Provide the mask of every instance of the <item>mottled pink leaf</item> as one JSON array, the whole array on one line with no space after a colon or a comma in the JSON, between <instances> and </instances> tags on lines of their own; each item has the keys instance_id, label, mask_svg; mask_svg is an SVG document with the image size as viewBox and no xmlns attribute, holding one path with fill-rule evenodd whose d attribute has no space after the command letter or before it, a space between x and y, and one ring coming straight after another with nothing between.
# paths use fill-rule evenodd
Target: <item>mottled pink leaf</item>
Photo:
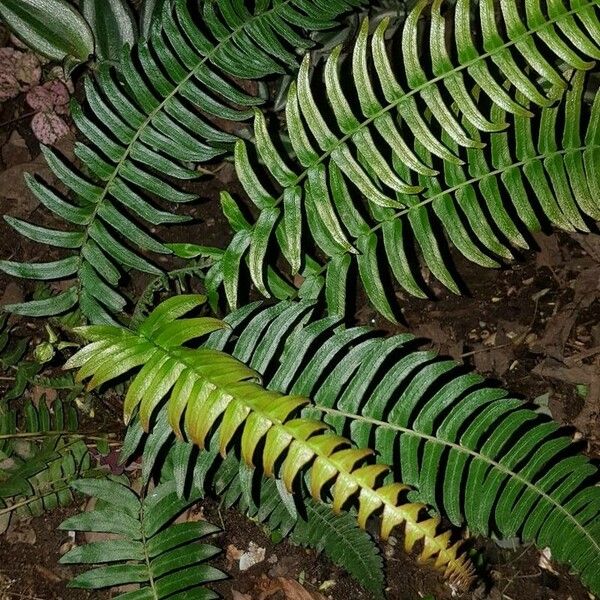
<instances>
[{"instance_id":1,"label":"mottled pink leaf","mask_svg":"<svg viewBox=\"0 0 600 600\"><path fill-rule=\"evenodd\" d=\"M58 65L53 66L48 73L48 80L59 80L64 84L71 95L74 93L74 86L71 78L67 77L63 68Z\"/></svg>"},{"instance_id":2,"label":"mottled pink leaf","mask_svg":"<svg viewBox=\"0 0 600 600\"><path fill-rule=\"evenodd\" d=\"M19 52L17 52L12 48L8 47L0 48L0 73L6 73L16 78L15 72L16 68L17 55L23 55Z\"/></svg>"},{"instance_id":3,"label":"mottled pink leaf","mask_svg":"<svg viewBox=\"0 0 600 600\"><path fill-rule=\"evenodd\" d=\"M26 96L26 101L30 107L37 111L52 111L54 107L53 95L43 86L35 86L29 90Z\"/></svg>"},{"instance_id":4,"label":"mottled pink leaf","mask_svg":"<svg viewBox=\"0 0 600 600\"><path fill-rule=\"evenodd\" d=\"M43 86L51 95L53 104L56 112L61 112L63 109L65 113L69 110L64 108L69 103L70 97L69 91L64 83L59 80L55 79L45 83ZM59 107L63 107L60 111Z\"/></svg>"},{"instance_id":5,"label":"mottled pink leaf","mask_svg":"<svg viewBox=\"0 0 600 600\"><path fill-rule=\"evenodd\" d=\"M20 88L19 83L16 77L10 73L6 72L0 72L0 102L16 97L20 92Z\"/></svg>"},{"instance_id":6,"label":"mottled pink leaf","mask_svg":"<svg viewBox=\"0 0 600 600\"><path fill-rule=\"evenodd\" d=\"M6 62L11 61L9 62L14 62L14 56L16 53L19 54L14 48L10 47L0 47L0 63Z\"/></svg>"},{"instance_id":7,"label":"mottled pink leaf","mask_svg":"<svg viewBox=\"0 0 600 600\"><path fill-rule=\"evenodd\" d=\"M33 117L31 125L34 134L41 143L48 145L53 145L59 139L69 132L69 128L63 119L54 112L39 112Z\"/></svg>"},{"instance_id":8,"label":"mottled pink leaf","mask_svg":"<svg viewBox=\"0 0 600 600\"><path fill-rule=\"evenodd\" d=\"M37 56L32 53L25 53L16 61L16 75L18 79L23 85L23 89L29 89L30 87L38 84L41 78L41 65Z\"/></svg>"},{"instance_id":9,"label":"mottled pink leaf","mask_svg":"<svg viewBox=\"0 0 600 600\"><path fill-rule=\"evenodd\" d=\"M68 103L70 98L68 90L63 82L58 80L54 80L44 83L43 85L34 87L27 93L26 100L29 105L36 111L53 111L59 114L68 114Z\"/></svg>"}]
</instances>

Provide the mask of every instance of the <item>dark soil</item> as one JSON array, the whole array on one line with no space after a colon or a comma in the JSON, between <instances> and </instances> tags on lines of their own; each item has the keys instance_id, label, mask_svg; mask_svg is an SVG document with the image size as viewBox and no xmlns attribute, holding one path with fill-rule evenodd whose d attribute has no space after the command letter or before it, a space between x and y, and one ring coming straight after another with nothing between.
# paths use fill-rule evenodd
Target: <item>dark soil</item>
<instances>
[{"instance_id":1,"label":"dark soil","mask_svg":"<svg viewBox=\"0 0 600 600\"><path fill-rule=\"evenodd\" d=\"M536 237L537 251L527 252L514 263L497 270L484 270L454 256L468 292L464 297L453 296L431 284L438 300L418 300L397 294L405 322L395 329L381 321L360 295L357 301L357 320L392 330L405 330L429 340L440 352L462 361L527 399L541 398L540 403L582 443L584 451L597 460L600 455L600 235L541 234ZM320 598L316 593L337 600L369 599L359 585L324 557L286 542L274 544L266 530L232 510L221 511L211 500L203 506L207 518L225 529L215 540L226 551L215 565L230 572L231 578L214 586L225 598L239 600L286 597L276 586L278 578L299 580L308 594L302 598ZM0 600L25 599L33 600L107 598L109 593L91 593L65 587L77 569L57 565L59 557L70 537L56 527L65 517L75 513L76 508L54 512L19 525L0 540ZM491 542L477 541L475 545L483 557L481 586L462 597L498 600L586 600L589 596L575 577L553 564L556 574L540 566L540 551L533 548L502 549ZM38 155L24 119L0 130L3 160L0 175L0 213L31 220L39 224L55 225L19 182L24 171L32 171L48 178L48 171ZM387 557L388 596L391 600L450 599L454 593L431 568L421 567L398 547L387 546L380 549ZM230 234L218 207L218 190L232 185L232 167L224 162L216 171L216 176L198 187L206 201L190 209L202 223L193 228L196 243L223 246ZM50 259L59 254L30 242L15 233L2 221L0 225L0 257L22 260ZM0 275L0 304L19 301L32 291L32 285ZM245 550L251 542L265 549L265 560L240 573L231 549ZM32 153L19 164L8 140L17 129ZM98 422L115 424L114 403L110 400L95 407ZM15 118L23 109L18 100L0 105L0 123ZM130 283L133 294L143 290L148 280L141 278ZM43 338L44 332L38 323L24 323L25 327ZM177 240L180 230L173 228L163 233L166 239ZM64 153L70 154L72 139L61 144Z\"/></svg>"}]
</instances>

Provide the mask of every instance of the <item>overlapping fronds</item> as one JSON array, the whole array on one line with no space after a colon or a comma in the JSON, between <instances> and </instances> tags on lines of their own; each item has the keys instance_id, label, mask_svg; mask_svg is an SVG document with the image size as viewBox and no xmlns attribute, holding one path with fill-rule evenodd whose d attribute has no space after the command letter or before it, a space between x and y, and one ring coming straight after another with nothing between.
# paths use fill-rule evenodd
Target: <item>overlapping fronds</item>
<instances>
[{"instance_id":1,"label":"overlapping fronds","mask_svg":"<svg viewBox=\"0 0 600 600\"><path fill-rule=\"evenodd\" d=\"M369 535L358 527L355 517L348 513L335 514L326 506L308 498L304 503L302 516L293 512L289 502L285 502L275 481L271 479L261 478L259 491L256 499L246 492L248 488L244 484L244 475L248 481L249 477L245 472L246 468L241 462L237 474L233 477L225 498L227 505L235 505L251 517L267 524L272 531L279 531L295 543L322 551L336 564L349 573L377 598L383 597L384 579L382 558L377 546Z\"/></svg>"},{"instance_id":2,"label":"overlapping fronds","mask_svg":"<svg viewBox=\"0 0 600 600\"><path fill-rule=\"evenodd\" d=\"M76 126L89 142L77 144L75 153L87 170L82 174L47 148L43 150L51 170L72 193L70 201L43 182L28 175L28 186L44 206L69 225L69 231L52 230L7 216L8 222L23 235L41 243L74 251L60 260L42 263L0 262L0 268L14 276L44 280L75 279L73 285L53 298L8 307L13 311L34 316L60 314L79 304L85 316L93 322L112 322L114 314L122 311L127 300L115 289L125 268L159 275L160 269L141 253L169 254L170 250L137 223L153 225L185 222L187 217L157 208L148 198L159 198L176 205L194 200L196 196L178 189L166 178L187 180L198 176L191 163L205 162L224 152L237 138L223 130L223 122L244 120L253 114L247 109L262 102L232 83L229 78L256 79L284 71L295 64L294 48L307 49L311 44L308 32L330 28L338 16L361 4L361 0L335 0L325 3L311 3L300 0L257 2L255 14L250 13L243 0L203 1L199 23L192 17L190 0L166 1L161 21L149 38L130 51L126 48L118 69L102 64L95 77L85 78L87 106L72 105L72 113Z\"/></svg>"},{"instance_id":3,"label":"overlapping fronds","mask_svg":"<svg viewBox=\"0 0 600 600\"><path fill-rule=\"evenodd\" d=\"M105 479L81 479L72 484L73 489L98 499L94 510L69 518L59 526L63 529L73 531L98 531L116 534L117 538L75 547L61 558L61 563L96 564L95 568L74 578L68 586L89 589L97 589L129 584L139 584L139 589L121 594L117 598L157 599L186 597L207 600L220 597L204 585L227 577L224 573L205 562L220 552L219 548L200 541L219 529L204 520L171 524L192 502L179 499L172 484L166 483L158 486L141 498L128 487L118 482Z\"/></svg>"},{"instance_id":4,"label":"overlapping fronds","mask_svg":"<svg viewBox=\"0 0 600 600\"><path fill-rule=\"evenodd\" d=\"M224 506L235 506L251 518L265 524L273 532L290 539L294 543L316 549L355 578L363 587L378 598L382 597L384 586L383 561L377 545L371 536L359 527L354 516L346 512L335 514L326 506L308 497L300 503L278 481L264 477L260 472L249 467L231 452L223 459L214 443L205 451L197 452L192 443L175 439L163 407L151 431L145 434L137 417L130 424L119 460L124 463L133 456L143 455L143 476L146 481L152 476L163 480L173 480L180 496L188 495L194 488L202 495L212 493L222 497Z\"/></svg>"},{"instance_id":5,"label":"overlapping fronds","mask_svg":"<svg viewBox=\"0 0 600 600\"><path fill-rule=\"evenodd\" d=\"M268 130L263 113L255 113L256 152L262 164L253 160L245 141L236 144L236 172L251 201L261 211L255 223L249 223L230 207L234 200L224 191L225 211L236 233L212 279L223 283L230 305L235 306L240 267L246 258L254 285L266 296L272 291L264 277L276 244L295 275L307 266L303 253L315 247L327 257L327 285L339 311L348 270L354 262L371 302L389 319L395 318L385 293L380 270L389 268L402 287L415 296L424 296L422 278L410 259L415 245L433 274L451 290L459 292L435 233L441 229L467 258L486 267L511 257L511 246L527 247L522 230L539 230L541 213L551 223L568 230L587 228L585 218L600 219L598 158L600 101L597 97L590 114L583 102L584 73L600 55L598 2L554 3L545 16L539 2L507 2L459 0L455 5L423 0L410 12L400 36L387 49L384 20L370 37L366 20L349 59L340 65L341 48L332 53L322 75L310 78L309 57L305 58L287 101L287 131L296 156L292 164Z\"/></svg>"},{"instance_id":6,"label":"overlapping fronds","mask_svg":"<svg viewBox=\"0 0 600 600\"><path fill-rule=\"evenodd\" d=\"M50 410L44 396L37 408L29 399L25 404L22 410L11 409L6 405L0 406L0 460L11 457L15 449L15 441L21 438L22 442L28 446L28 439L34 440L37 434L47 435L56 434L63 434L76 431L78 423L77 411L71 402L64 402L58 398L53 402ZM25 449L21 443L21 450L29 453L29 448Z\"/></svg>"},{"instance_id":7,"label":"overlapping fronds","mask_svg":"<svg viewBox=\"0 0 600 600\"><path fill-rule=\"evenodd\" d=\"M358 523L363 527L373 514L380 514L380 535L385 540L398 525L404 528L405 548L410 551L421 541L420 560L431 560L457 585L468 586L472 578L472 566L464 554L458 554L459 544L451 542L449 531L438 533L440 518L427 516L424 504L408 502L405 498L408 487L394 480L387 465L373 462L373 452L367 447L354 447L348 439L336 434L322 421L296 417L299 410L311 402L306 397L286 395L264 389L257 373L229 355L209 348L191 349L184 344L226 326L223 322L212 318L180 318L204 300L198 296L180 296L169 299L157 307L136 331L115 326L99 325L79 328L81 335L91 342L68 361L66 367L80 367L76 378L83 380L90 378L88 386L94 388L141 366L127 392L124 407L126 422L136 410L143 428L148 431L159 406L166 401L169 425L178 437L184 436L203 449L210 439L216 439L221 455L226 455L237 439L242 459L249 467L259 463L266 476L277 476L290 492L302 485L303 477L308 479L308 492L317 501L331 501L334 512L338 512L350 504L356 503Z\"/></svg>"},{"instance_id":8,"label":"overlapping fronds","mask_svg":"<svg viewBox=\"0 0 600 600\"><path fill-rule=\"evenodd\" d=\"M418 490L419 500L434 506L456 525L467 525L470 532L509 538L515 536L551 549L553 558L570 564L594 593L600 592L600 491L597 468L571 444L571 439L560 432L557 424L499 388L489 386L481 376L467 372L452 360L439 359L434 352L420 350L410 334L383 337L369 327L341 328L334 317L310 322L311 304L286 302L257 311L256 306L237 311L226 319L232 328L213 334L206 347L225 350L265 375L265 386L278 392L311 396L315 402L303 411L303 416L325 419L337 432L346 434L359 446L370 445L399 476Z\"/></svg>"},{"instance_id":9,"label":"overlapping fronds","mask_svg":"<svg viewBox=\"0 0 600 600\"><path fill-rule=\"evenodd\" d=\"M57 398L50 411L44 397L37 408L29 401L25 404L21 416L16 410L0 407L0 504L0 532L5 530L13 514L20 516L37 516L48 510L69 504L73 500L69 484L90 470L91 466L90 456L85 442L78 436L71 438L67 434L77 428L77 415L72 405L66 405Z\"/></svg>"}]
</instances>

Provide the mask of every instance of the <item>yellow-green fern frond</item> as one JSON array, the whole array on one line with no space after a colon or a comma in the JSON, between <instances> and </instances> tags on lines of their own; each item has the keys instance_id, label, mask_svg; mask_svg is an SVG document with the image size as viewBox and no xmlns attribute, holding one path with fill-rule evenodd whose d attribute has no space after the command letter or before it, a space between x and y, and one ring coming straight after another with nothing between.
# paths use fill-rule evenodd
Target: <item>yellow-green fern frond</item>
<instances>
[{"instance_id":1,"label":"yellow-green fern frond","mask_svg":"<svg viewBox=\"0 0 600 600\"><path fill-rule=\"evenodd\" d=\"M88 387L96 387L139 367L126 395L124 408L126 420L137 410L144 429L149 430L157 410L166 401L170 426L176 433L204 448L211 437L216 436L223 456L239 441L242 458L249 466L260 462L266 474L281 478L290 492L294 489L296 480L305 475L311 496L317 500L331 503L334 511L338 512L353 502L357 506L359 524L364 527L371 516L381 513L381 536L385 539L398 527L404 527L406 550L411 551L419 541L423 543L418 559L433 562L457 586L468 587L474 576L473 567L464 554L459 554L460 542L452 542L450 532L439 533L440 519L427 516L424 504L407 502L404 496L409 487L393 481L388 466L375 463L373 450L354 447L349 440L334 433L328 425L320 421L297 417L300 409L311 402L308 398L266 390L261 384L259 375L240 361L221 351L206 348L194 349L182 345L226 326L224 322L208 318L178 318L205 299L200 296L180 296L168 300L155 309L136 331L110 326L80 327L79 332L91 342L67 363L66 367L79 367L78 380L89 379Z\"/></svg>"}]
</instances>

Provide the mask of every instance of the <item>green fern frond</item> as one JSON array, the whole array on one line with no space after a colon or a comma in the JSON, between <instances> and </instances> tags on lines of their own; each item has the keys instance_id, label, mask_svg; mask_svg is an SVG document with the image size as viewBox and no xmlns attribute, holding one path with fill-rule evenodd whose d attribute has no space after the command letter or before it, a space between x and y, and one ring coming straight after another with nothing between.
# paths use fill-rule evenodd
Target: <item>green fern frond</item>
<instances>
[{"instance_id":1,"label":"green fern frond","mask_svg":"<svg viewBox=\"0 0 600 600\"><path fill-rule=\"evenodd\" d=\"M226 351L264 375L267 388L280 392L310 396L315 402L303 411L302 416L325 419L338 433L348 435L359 446L371 445L404 481L418 489L418 500L434 506L455 525L467 525L471 533L507 537L518 536L543 548L549 546L555 559L570 564L594 593L600 592L600 491L597 468L571 444L571 439L560 433L559 426L499 388L490 387L481 376L465 372L455 361L438 358L434 352L419 350L412 335L382 336L368 327L339 328L336 319L310 320L311 304L288 302L257 311L256 306L233 313L225 320L232 327L213 334L205 347Z\"/></svg>"},{"instance_id":2,"label":"green fern frond","mask_svg":"<svg viewBox=\"0 0 600 600\"><path fill-rule=\"evenodd\" d=\"M304 515L292 515L282 499L276 482L271 479L261 478L258 498L254 499L248 494L244 494L241 487L242 477L235 477L226 492L227 505L235 505L251 517L267 524L271 531L279 531L296 544L313 548L324 553L332 562L341 567L377 598L383 597L384 579L382 558L378 548L371 537L357 525L355 516L348 513L335 514L327 507L311 499L304 503ZM238 499L233 501L237 493ZM239 468L245 468L242 463Z\"/></svg>"},{"instance_id":3,"label":"green fern frond","mask_svg":"<svg viewBox=\"0 0 600 600\"><path fill-rule=\"evenodd\" d=\"M22 410L10 409L4 406L0 409L0 459L12 457L14 449L14 441L23 436L23 441L27 442L28 434L59 435L77 431L78 417L76 409L71 402L63 402L59 397L54 401L50 410L44 396L36 407L30 399L25 403ZM21 452L30 453L29 444L27 448L21 448Z\"/></svg>"},{"instance_id":4,"label":"green fern frond","mask_svg":"<svg viewBox=\"0 0 600 600\"><path fill-rule=\"evenodd\" d=\"M22 337L16 338L13 334L13 327L8 324L8 314L0 314L0 368L5 369L16 366L25 355L29 341L27 337Z\"/></svg>"},{"instance_id":5,"label":"green fern frond","mask_svg":"<svg viewBox=\"0 0 600 600\"><path fill-rule=\"evenodd\" d=\"M38 516L59 506L68 506L73 500L73 495L69 487L71 482L90 472L91 467L88 449L84 442L79 439L68 440L62 437L53 436L45 439L42 444L30 444L25 441L17 447L16 443L9 449L10 457L3 460L3 465L0 471L0 531L4 531L8 526L12 515L19 517Z\"/></svg>"},{"instance_id":6,"label":"green fern frond","mask_svg":"<svg viewBox=\"0 0 600 600\"><path fill-rule=\"evenodd\" d=\"M73 489L98 499L95 510L74 516L61 523L60 529L74 531L98 531L116 534L118 538L75 547L60 559L62 564L103 564L78 576L68 586L89 589L97 589L129 584L139 584L139 589L116 596L123 600L127 598L152 599L188 597L207 600L219 597L204 585L227 577L223 572L205 563L221 550L209 544L200 543L200 539L219 530L206 521L186 522L172 525L172 521L192 503L178 498L171 484L159 485L141 499L128 487L115 481L94 479L83 479L72 483Z\"/></svg>"},{"instance_id":7,"label":"green fern frond","mask_svg":"<svg viewBox=\"0 0 600 600\"><path fill-rule=\"evenodd\" d=\"M5 219L21 234L40 243L75 251L60 260L44 263L20 263L0 260L0 268L13 276L42 280L77 279L72 287L52 298L9 306L8 310L30 316L57 315L78 305L91 322L114 322L113 316L124 310L127 300L115 289L125 268L157 275L162 271L138 252L168 254L171 250L135 223L134 218L151 225L186 222L188 217L157 209L147 197L159 198L176 205L194 200L196 196L179 190L165 178L188 180L199 176L189 163L208 161L223 153L236 139L213 120L238 121L252 116L248 110L262 101L240 90L229 78L258 79L287 70L297 63L292 48L306 49L312 45L306 31L329 29L340 15L360 5L363 0L336 0L325 3L308 3L303 0L258 2L255 14L250 13L242 0L202 2L202 24L197 26L189 10L190 0L166 1L160 26L156 26L151 36L131 51L126 49L117 71L104 62L94 78L85 78L87 106L72 105L72 113L76 126L89 143L77 143L75 153L87 170L84 175L58 157L52 149L42 149L53 174L74 194L68 201L46 184L28 175L27 183L40 202L60 219L69 223L71 231L51 230L9 216Z\"/></svg>"},{"instance_id":8,"label":"green fern frond","mask_svg":"<svg viewBox=\"0 0 600 600\"><path fill-rule=\"evenodd\" d=\"M388 467L374 462L370 448L356 448L344 437L333 434L322 421L294 417L310 400L299 396L287 396L261 388L258 373L228 355L208 348L194 350L182 345L226 326L223 322L210 318L179 319L205 299L197 296L180 296L169 299L157 307L136 331L113 326L92 326L79 328L81 335L91 342L67 362L66 368L78 367L77 380L89 379L88 388L94 388L141 366L127 392L124 403L125 421L137 410L143 429L148 430L160 404L166 399L169 425L178 437L184 436L203 449L210 438L217 438L220 453L225 456L238 432L241 436L239 447L243 461L250 466L259 461L266 476L278 476L290 492L301 482L300 473L309 478L308 492L315 500L323 501L329 496L335 513L356 501L359 523L362 528L374 513L380 514L381 536L385 540L397 526L403 526L406 550L411 551L416 543L422 541L420 560L431 560L458 586L468 586L472 578L472 566L464 554L458 554L459 544L450 542L450 532L438 533L439 518L424 516L424 504L405 502L404 496L408 488L392 479ZM255 456L262 441L265 447Z\"/></svg>"},{"instance_id":9,"label":"green fern frond","mask_svg":"<svg viewBox=\"0 0 600 600\"><path fill-rule=\"evenodd\" d=\"M235 307L240 266L246 258L253 283L264 296L271 293L265 274L271 245L278 245L294 275L306 266L301 249L313 243L327 258L328 297L339 299L351 264L356 264L365 289L376 308L389 319L394 320L379 270L388 264L395 278L409 293L424 297L422 286L409 261L412 237L432 273L453 292L459 291L442 254L434 230L441 227L464 256L481 265L494 266L499 258L511 258L511 246L527 246L520 229L538 230L540 226L536 212L543 212L551 223L568 230L586 229L585 216L600 219L598 158L600 99L596 100L589 116L583 100L584 73L600 55L598 2L554 3L546 18L538 1L527 2L522 16L517 3L482 0L477 4L461 0L453 6L422 0L409 14L398 42L402 47L401 60L392 60L385 44L385 20L370 37L366 20L354 47L350 65L340 65L341 48L332 52L324 71L326 102L320 102L323 80L309 77L309 56L305 57L296 84L291 87L287 104L287 131L296 156L293 166L279 149L259 111L255 118L256 151L278 191L272 193L262 166L253 163L245 141L236 142L236 171L245 191L260 213L254 224L234 218L233 199L224 192L225 213L236 233L222 260L214 268L213 281L223 284L230 305ZM478 25L479 48L470 29Z\"/></svg>"}]
</instances>

